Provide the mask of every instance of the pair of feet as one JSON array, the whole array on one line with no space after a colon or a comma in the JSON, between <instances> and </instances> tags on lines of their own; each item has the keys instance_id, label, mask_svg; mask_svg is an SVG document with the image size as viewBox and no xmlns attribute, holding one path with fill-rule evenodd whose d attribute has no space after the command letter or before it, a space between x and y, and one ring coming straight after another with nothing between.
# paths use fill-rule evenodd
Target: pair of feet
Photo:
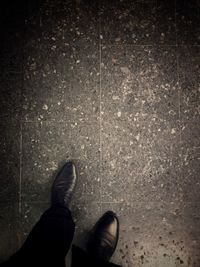
<instances>
[{"instance_id":1,"label":"pair of feet","mask_svg":"<svg viewBox=\"0 0 200 267\"><path fill-rule=\"evenodd\" d=\"M88 243L87 249L89 254L96 259L109 261L115 250L117 245L119 234L119 222L117 216L111 211L107 211L98 221L94 227ZM76 185L77 179L77 175L75 165L71 162L67 162L63 167L56 177L52 189L52 204L57 206L57 204L66 206L68 209Z\"/></svg>"}]
</instances>

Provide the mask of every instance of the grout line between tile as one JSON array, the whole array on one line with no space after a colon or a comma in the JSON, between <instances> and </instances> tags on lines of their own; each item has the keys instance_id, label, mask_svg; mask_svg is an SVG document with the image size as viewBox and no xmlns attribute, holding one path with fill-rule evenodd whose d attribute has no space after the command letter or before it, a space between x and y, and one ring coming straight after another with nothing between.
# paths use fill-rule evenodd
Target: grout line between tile
<instances>
[{"instance_id":1,"label":"grout line between tile","mask_svg":"<svg viewBox=\"0 0 200 267\"><path fill-rule=\"evenodd\" d=\"M129 47L178 47L176 46L182 47L186 47L184 46L191 47L199 47L200 45L194 44L176 44L172 45L168 44L141 44L135 45L137 44L125 44L121 43L117 44L113 44L109 43L111 44L101 44L101 47L105 46L110 47L120 47L122 46L127 47L131 46Z\"/></svg>"},{"instance_id":2,"label":"grout line between tile","mask_svg":"<svg viewBox=\"0 0 200 267\"><path fill-rule=\"evenodd\" d=\"M179 136L180 148L182 144L182 132L181 127L182 129L182 123L181 108L181 93L180 82L179 67L179 62L177 52L176 50L176 54L177 68L177 72L178 86L178 90L179 106L179 128L180 132ZM182 162L182 151L180 151L181 159Z\"/></svg>"},{"instance_id":3,"label":"grout line between tile","mask_svg":"<svg viewBox=\"0 0 200 267\"><path fill-rule=\"evenodd\" d=\"M178 93L178 103L179 107L178 105L179 119L179 142L181 148L182 145L182 132L181 128L182 124L181 107L181 92L180 83L179 66L178 50L178 46L177 44L176 51L176 65L177 77ZM182 151L180 148L180 167L179 167L181 171L182 155Z\"/></svg>"},{"instance_id":4,"label":"grout line between tile","mask_svg":"<svg viewBox=\"0 0 200 267\"><path fill-rule=\"evenodd\" d=\"M178 0L174 0L175 2L175 33L176 43L176 47L178 44L177 31L177 14L176 16L177 8L177 4L176 6L177 2L176 1Z\"/></svg>"},{"instance_id":5,"label":"grout line between tile","mask_svg":"<svg viewBox=\"0 0 200 267\"><path fill-rule=\"evenodd\" d=\"M116 43L112 44L113 43L106 44L102 43L101 46L105 46L109 47L110 46L114 46L118 47L119 46L130 47L128 46L135 47L176 47L176 44L170 45L172 44L132 44L122 43L114 44Z\"/></svg>"},{"instance_id":6,"label":"grout line between tile","mask_svg":"<svg viewBox=\"0 0 200 267\"><path fill-rule=\"evenodd\" d=\"M178 93L178 109L179 125L179 140L180 148L182 143L181 126L181 94L179 83L179 71L178 54L178 44L177 27L177 0L173 0L175 1L174 13L175 11L175 30L176 46L176 65L177 77ZM182 151L180 150L179 169L180 172L181 170L182 155Z\"/></svg>"},{"instance_id":7,"label":"grout line between tile","mask_svg":"<svg viewBox=\"0 0 200 267\"><path fill-rule=\"evenodd\" d=\"M17 246L21 247L22 243L21 235L21 231L22 225L21 226L22 210L22 121L20 121L20 140L19 157L19 193L18 197L20 198L18 200L19 204L18 202L19 207L18 205L19 221L19 228L20 234L18 235L18 239L19 245Z\"/></svg>"},{"instance_id":8,"label":"grout line between tile","mask_svg":"<svg viewBox=\"0 0 200 267\"><path fill-rule=\"evenodd\" d=\"M100 78L99 83L99 115L99 131L100 149L100 211L102 214L102 174L101 176L102 172L102 139L101 130L102 126L101 115L101 88L102 90L101 85L102 74L101 71L101 62L102 58L101 49L101 18L100 13L97 14L99 14L99 73L100 71L99 80ZM100 8L99 11L100 12Z\"/></svg>"},{"instance_id":9,"label":"grout line between tile","mask_svg":"<svg viewBox=\"0 0 200 267\"><path fill-rule=\"evenodd\" d=\"M22 197L21 194L22 196L22 183L21 185L22 181L22 122L20 122L20 167L19 182L19 213L21 216L21 211L22 211L21 206L22 202L21 204Z\"/></svg>"},{"instance_id":10,"label":"grout line between tile","mask_svg":"<svg viewBox=\"0 0 200 267\"><path fill-rule=\"evenodd\" d=\"M182 144L182 138L181 127L182 123L181 118L181 92L180 83L179 66L178 51L178 47L182 47L178 44L177 25L177 0L175 0L175 30L176 36L176 66L177 76L178 92L178 100L179 108L178 106L179 118L179 138L180 148ZM180 150L180 164L179 169L181 172L182 155L182 150Z\"/></svg>"}]
</instances>

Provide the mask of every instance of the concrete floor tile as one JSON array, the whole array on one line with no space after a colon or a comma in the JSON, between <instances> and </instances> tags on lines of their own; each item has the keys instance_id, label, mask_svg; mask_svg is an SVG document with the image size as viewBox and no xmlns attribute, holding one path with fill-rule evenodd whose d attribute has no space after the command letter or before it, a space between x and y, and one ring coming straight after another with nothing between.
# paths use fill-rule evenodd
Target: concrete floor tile
<instances>
[{"instance_id":1,"label":"concrete floor tile","mask_svg":"<svg viewBox=\"0 0 200 267\"><path fill-rule=\"evenodd\" d=\"M123 204L103 204L103 211L112 210L118 215L120 223L120 236L118 245L112 261L122 265L123 266L130 266L134 265L139 266L198 266L200 260L198 255L199 247L198 238L193 235L194 231L199 228L199 216L196 217L197 210L195 210L196 205L192 204L187 204L184 209L172 200L166 203L152 202L138 202ZM190 214L186 211L190 209Z\"/></svg>"},{"instance_id":2,"label":"concrete floor tile","mask_svg":"<svg viewBox=\"0 0 200 267\"><path fill-rule=\"evenodd\" d=\"M180 186L182 193L182 202L198 202L200 199L199 193L200 185L199 179L200 163L200 148L194 148L196 147L192 148L183 148L182 151L182 162L181 171L180 175L178 179L180 184Z\"/></svg>"},{"instance_id":3,"label":"concrete floor tile","mask_svg":"<svg viewBox=\"0 0 200 267\"><path fill-rule=\"evenodd\" d=\"M10 121L5 119L0 122L1 127L0 140L1 149L0 154L1 158L0 179L0 195L1 203L14 203L18 202L19 198L20 182L20 156L19 152L20 148L20 127L19 123L14 121Z\"/></svg>"},{"instance_id":4,"label":"concrete floor tile","mask_svg":"<svg viewBox=\"0 0 200 267\"><path fill-rule=\"evenodd\" d=\"M135 44L140 45L165 44L172 45L176 43L175 24L175 1L162 2L150 1L142 0L144 1L100 1L100 11L102 43L105 44Z\"/></svg>"},{"instance_id":5,"label":"concrete floor tile","mask_svg":"<svg viewBox=\"0 0 200 267\"><path fill-rule=\"evenodd\" d=\"M183 0L177 0L176 3L176 11L177 31L177 38L178 44L187 44L196 45L200 44L199 24L200 22L199 14L200 10L200 6L199 1L195 0L189 1Z\"/></svg>"},{"instance_id":6,"label":"concrete floor tile","mask_svg":"<svg viewBox=\"0 0 200 267\"><path fill-rule=\"evenodd\" d=\"M200 96L199 87L200 64L199 63L200 55L200 51L198 46L181 46L178 51L178 61L180 92L180 102L181 122L181 126L182 146L188 148L199 147L200 144L199 139L200 122L199 107Z\"/></svg>"},{"instance_id":7,"label":"concrete floor tile","mask_svg":"<svg viewBox=\"0 0 200 267\"><path fill-rule=\"evenodd\" d=\"M20 143L20 128L19 124L15 121L7 119L2 119L0 123L1 128L0 139L1 150L0 155L1 159L0 178L0 208L1 212L0 219L0 263L7 259L18 249L20 244L19 219L19 206L20 184L20 157L19 153Z\"/></svg>"},{"instance_id":8,"label":"concrete floor tile","mask_svg":"<svg viewBox=\"0 0 200 267\"><path fill-rule=\"evenodd\" d=\"M50 196L50 189L54 178L59 168L62 164L68 160L74 160L78 168L79 180L76 191L77 199L85 198L94 200L99 198L99 188L100 184L99 171L99 136L95 134L98 129L98 124L92 124L85 122L78 122L71 121L63 123L54 123L50 122L38 123L25 123L23 127L23 143L22 166L22 198L27 201L48 201Z\"/></svg>"},{"instance_id":9,"label":"concrete floor tile","mask_svg":"<svg viewBox=\"0 0 200 267\"><path fill-rule=\"evenodd\" d=\"M200 56L200 50L199 46L180 46L177 52L178 58L178 66L181 91L182 101L186 104L191 105L196 102L200 102L200 96L198 88L198 80L200 73L200 66L199 62Z\"/></svg>"},{"instance_id":10,"label":"concrete floor tile","mask_svg":"<svg viewBox=\"0 0 200 267\"><path fill-rule=\"evenodd\" d=\"M171 194L171 196L177 195L179 190L176 178L179 174L180 164L180 147L179 93L177 84L176 51L174 48L153 47L131 47L113 46L105 47L102 48L102 84L101 111L102 127L101 131L102 139L102 197L103 201L141 201L158 199L158 201L165 200L167 194Z\"/></svg>"},{"instance_id":11,"label":"concrete floor tile","mask_svg":"<svg viewBox=\"0 0 200 267\"><path fill-rule=\"evenodd\" d=\"M5 73L9 72L14 73L22 73L23 61L23 55L22 51L14 50L9 50L11 51L7 51L7 53L0 53L0 69L1 73Z\"/></svg>"},{"instance_id":12,"label":"concrete floor tile","mask_svg":"<svg viewBox=\"0 0 200 267\"><path fill-rule=\"evenodd\" d=\"M97 60L98 52L98 46L92 47L86 46L84 51L79 47L72 46L74 47L66 47L65 52L59 52L59 57L57 51L39 50L35 56L28 56L26 64L27 64L25 75L22 103L24 120L32 120L36 121L41 120L62 120L67 119L70 115L75 113L76 116L84 118L90 115L96 118L97 116L99 101L99 92L98 88L99 84L99 65Z\"/></svg>"},{"instance_id":13,"label":"concrete floor tile","mask_svg":"<svg viewBox=\"0 0 200 267\"><path fill-rule=\"evenodd\" d=\"M0 116L2 119L6 118L13 119L19 119L21 112L21 96L22 86L23 82L21 74L9 73L1 73L0 78L0 99L1 103L0 112Z\"/></svg>"}]
</instances>

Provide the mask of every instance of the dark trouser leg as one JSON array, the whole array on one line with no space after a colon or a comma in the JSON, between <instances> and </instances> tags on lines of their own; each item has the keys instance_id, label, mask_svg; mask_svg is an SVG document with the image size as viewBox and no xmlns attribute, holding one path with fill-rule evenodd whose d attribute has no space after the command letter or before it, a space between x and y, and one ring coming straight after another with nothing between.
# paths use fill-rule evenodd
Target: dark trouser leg
<instances>
[{"instance_id":1,"label":"dark trouser leg","mask_svg":"<svg viewBox=\"0 0 200 267\"><path fill-rule=\"evenodd\" d=\"M98 261L92 258L93 257L78 247L74 246L72 248L72 262L71 267L78 267L82 266L93 267L120 267L120 266L110 262L104 261Z\"/></svg>"},{"instance_id":2,"label":"dark trouser leg","mask_svg":"<svg viewBox=\"0 0 200 267\"><path fill-rule=\"evenodd\" d=\"M62 206L53 206L44 213L41 217L39 221L34 227L21 249L6 262L1 265L1 267L32 266L52 266L61 267L65 266L65 257L70 247L73 238L75 227L71 214L70 210Z\"/></svg>"}]
</instances>

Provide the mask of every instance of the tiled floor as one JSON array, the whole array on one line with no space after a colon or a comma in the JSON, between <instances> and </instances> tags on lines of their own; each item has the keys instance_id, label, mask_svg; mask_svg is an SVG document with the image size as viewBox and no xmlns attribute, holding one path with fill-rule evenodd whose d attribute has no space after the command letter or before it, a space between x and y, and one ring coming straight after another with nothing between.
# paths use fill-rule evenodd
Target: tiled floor
<instances>
[{"instance_id":1,"label":"tiled floor","mask_svg":"<svg viewBox=\"0 0 200 267\"><path fill-rule=\"evenodd\" d=\"M1 162L0 181L0 262L6 259L20 246L34 224L42 213L49 205L51 184L58 169L66 160L73 159L78 168L79 181L72 205L72 210L77 226L74 242L82 246L89 230L105 210L112 209L118 214L120 221L120 240L113 261L126 267L139 266L169 267L182 266L200 267L200 84L200 5L198 0L132 0L92 0L56 0L34 1L30 0L21 6L16 2L6 8L1 8L0 25L1 38L0 45L0 126Z\"/></svg>"}]
</instances>

